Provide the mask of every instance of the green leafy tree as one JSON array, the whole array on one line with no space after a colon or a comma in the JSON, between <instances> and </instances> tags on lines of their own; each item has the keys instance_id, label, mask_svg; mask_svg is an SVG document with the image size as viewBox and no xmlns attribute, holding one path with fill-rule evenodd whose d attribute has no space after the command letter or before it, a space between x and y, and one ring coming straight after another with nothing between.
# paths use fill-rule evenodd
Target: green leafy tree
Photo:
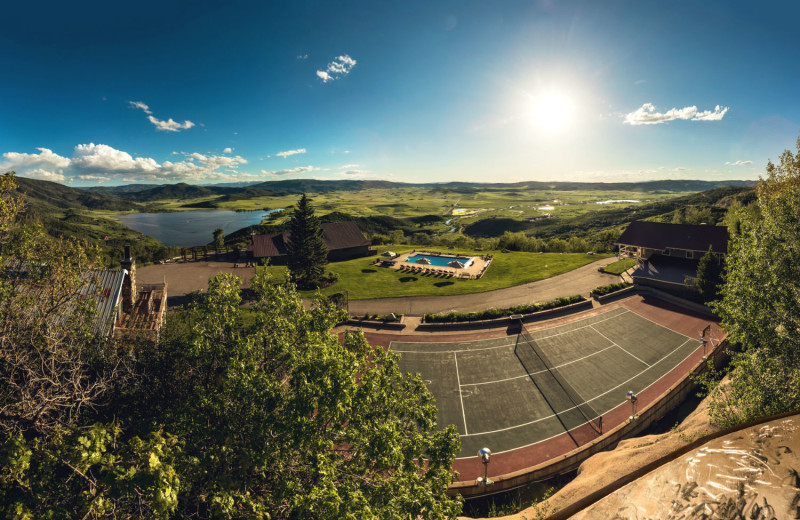
<instances>
[{"instance_id":1,"label":"green leafy tree","mask_svg":"<svg viewBox=\"0 0 800 520\"><path fill-rule=\"evenodd\" d=\"M767 176L758 183L757 213L742 212L739 232L732 235L726 265L726 282L721 291L722 300L713 306L721 317L732 342L742 345L742 351L732 357L731 385L714 388L711 412L713 421L726 426L800 407L800 286L798 267L800 263L800 140L798 140L798 154L793 154L787 150L781 155L779 164L768 163L766 170Z\"/></svg>"},{"instance_id":2,"label":"green leafy tree","mask_svg":"<svg viewBox=\"0 0 800 520\"><path fill-rule=\"evenodd\" d=\"M699 259L698 265L696 286L701 296L706 303L717 299L719 289L723 282L723 268L722 261L713 253L711 248Z\"/></svg>"},{"instance_id":3,"label":"green leafy tree","mask_svg":"<svg viewBox=\"0 0 800 520\"><path fill-rule=\"evenodd\" d=\"M303 288L310 288L317 287L321 282L327 262L328 249L323 239L319 220L315 215L313 207L305 194L303 194L289 221L289 227L291 234L287 246L288 268L298 285Z\"/></svg>"},{"instance_id":4,"label":"green leafy tree","mask_svg":"<svg viewBox=\"0 0 800 520\"><path fill-rule=\"evenodd\" d=\"M142 438L125 436L119 424L96 422L94 412L103 406L120 382L127 379L126 358L116 351L114 343L98 337L93 327L95 315L91 295L86 295L87 273L100 266L96 253L73 240L57 240L46 235L40 226L19 224L24 205L13 193L15 182L12 173L0 177L0 352L0 517L7 518L167 518L175 508L178 480L170 462L174 444L170 437L149 432Z\"/></svg>"},{"instance_id":5,"label":"green leafy tree","mask_svg":"<svg viewBox=\"0 0 800 520\"><path fill-rule=\"evenodd\" d=\"M225 233L223 228L220 227L214 230L213 235L213 243L216 248L220 248L224 246Z\"/></svg>"},{"instance_id":6,"label":"green leafy tree","mask_svg":"<svg viewBox=\"0 0 800 520\"><path fill-rule=\"evenodd\" d=\"M179 497L179 514L199 518L307 518L449 518L459 513L460 501L446 497L447 487L454 477L449 468L460 447L455 428L436 429L436 410L431 396L417 376L404 376L399 372L396 356L382 348L369 346L361 332L345 334L341 342L329 330L346 315L334 307L318 301L312 310L305 309L293 284L273 284L264 272L258 272L251 285L256 295L248 320L242 319L238 278L226 273L209 280L209 289L186 316L181 327L172 327L161 346L142 358L143 372L150 381L143 398L115 408L156 412L152 417L138 422L165 424L184 441L179 473L184 481Z\"/></svg>"}]
</instances>

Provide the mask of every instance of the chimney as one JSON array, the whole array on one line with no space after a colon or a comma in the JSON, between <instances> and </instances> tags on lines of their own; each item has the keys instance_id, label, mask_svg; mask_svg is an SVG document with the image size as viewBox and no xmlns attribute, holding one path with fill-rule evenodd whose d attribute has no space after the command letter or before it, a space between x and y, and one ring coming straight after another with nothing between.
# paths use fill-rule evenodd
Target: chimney
<instances>
[{"instance_id":1,"label":"chimney","mask_svg":"<svg viewBox=\"0 0 800 520\"><path fill-rule=\"evenodd\" d=\"M131 245L124 245L124 253L125 257L121 263L121 267L128 271L128 276L123 280L122 295L122 308L123 312L130 313L132 312L137 298L136 281L135 277L136 275L135 261L131 256Z\"/></svg>"}]
</instances>

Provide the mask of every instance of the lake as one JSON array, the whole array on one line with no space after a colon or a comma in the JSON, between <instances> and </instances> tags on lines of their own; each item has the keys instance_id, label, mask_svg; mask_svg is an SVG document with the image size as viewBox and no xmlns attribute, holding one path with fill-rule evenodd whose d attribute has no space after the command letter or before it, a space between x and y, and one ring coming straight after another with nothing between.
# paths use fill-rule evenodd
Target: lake
<instances>
[{"instance_id":1,"label":"lake","mask_svg":"<svg viewBox=\"0 0 800 520\"><path fill-rule=\"evenodd\" d=\"M200 246L210 243L213 239L212 234L215 229L220 227L224 229L227 234L254 224L259 224L265 216L277 210L264 210L240 212L221 210L210 210L206 211L188 211L164 213L135 213L118 216L117 219L124 225L134 230L157 239L167 245L184 246Z\"/></svg>"}]
</instances>

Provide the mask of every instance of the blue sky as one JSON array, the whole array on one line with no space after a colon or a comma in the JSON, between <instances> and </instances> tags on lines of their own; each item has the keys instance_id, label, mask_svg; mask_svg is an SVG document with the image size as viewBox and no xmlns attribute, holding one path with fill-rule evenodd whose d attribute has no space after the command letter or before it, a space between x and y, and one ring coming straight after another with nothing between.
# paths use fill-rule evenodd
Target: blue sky
<instances>
[{"instance_id":1,"label":"blue sky","mask_svg":"<svg viewBox=\"0 0 800 520\"><path fill-rule=\"evenodd\" d=\"M381 2L79 2L17 2L4 6L4 27L0 35L0 170L74 185L183 182L208 183L312 178L329 179L378 179L413 182L511 182L529 180L626 181L658 179L754 179L800 135L798 2L594 1L459 1Z\"/></svg>"}]
</instances>

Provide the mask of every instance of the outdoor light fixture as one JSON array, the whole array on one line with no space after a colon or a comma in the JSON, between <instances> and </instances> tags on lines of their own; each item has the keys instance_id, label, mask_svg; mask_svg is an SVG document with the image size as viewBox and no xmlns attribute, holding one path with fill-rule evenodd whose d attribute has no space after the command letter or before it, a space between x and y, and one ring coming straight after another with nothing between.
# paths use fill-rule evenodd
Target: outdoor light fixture
<instances>
[{"instance_id":1,"label":"outdoor light fixture","mask_svg":"<svg viewBox=\"0 0 800 520\"><path fill-rule=\"evenodd\" d=\"M706 351L707 343L708 340L704 337L706 336L701 336L700 341L702 342L703 350L703 358L702 356L703 361L706 361L707 359Z\"/></svg>"},{"instance_id":2,"label":"outdoor light fixture","mask_svg":"<svg viewBox=\"0 0 800 520\"><path fill-rule=\"evenodd\" d=\"M637 397L634 392L629 390L626 395L626 399L630 401L631 405L631 415L629 418L629 422L632 422L638 419L635 411L637 399Z\"/></svg>"},{"instance_id":3,"label":"outdoor light fixture","mask_svg":"<svg viewBox=\"0 0 800 520\"><path fill-rule=\"evenodd\" d=\"M484 463L484 477L477 477L477 483L485 487L493 484L494 482L488 478L488 465L490 460L491 454L491 450L485 446L478 451L478 455L482 460L483 465Z\"/></svg>"}]
</instances>

